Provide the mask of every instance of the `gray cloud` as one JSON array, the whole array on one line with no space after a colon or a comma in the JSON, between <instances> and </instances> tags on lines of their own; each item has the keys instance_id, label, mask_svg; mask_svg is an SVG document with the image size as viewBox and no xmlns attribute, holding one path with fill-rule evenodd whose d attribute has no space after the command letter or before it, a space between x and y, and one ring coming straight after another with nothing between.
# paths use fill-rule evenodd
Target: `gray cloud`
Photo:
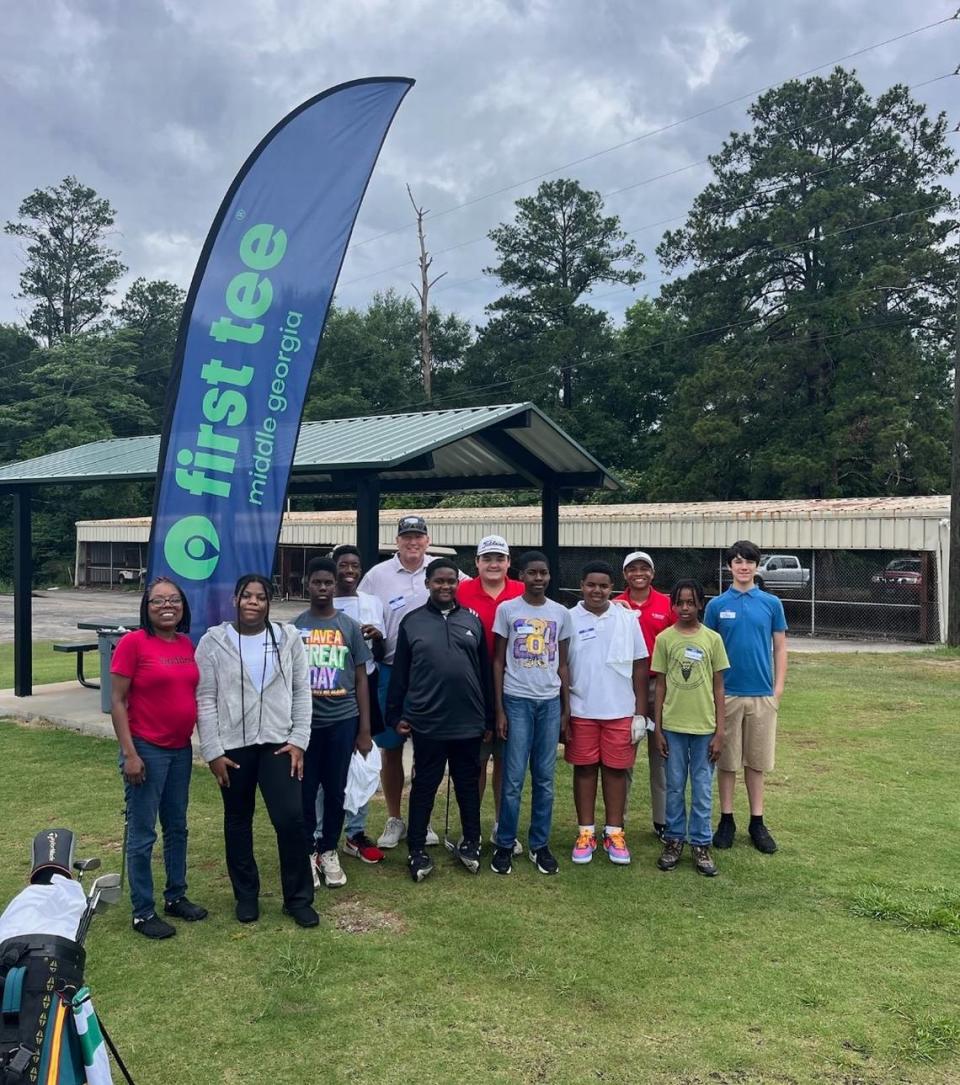
<instances>
[{"instance_id":1,"label":"gray cloud","mask_svg":"<svg viewBox=\"0 0 960 1085\"><path fill-rule=\"evenodd\" d=\"M406 293L415 272L415 242L405 184L435 215L427 225L435 272L447 271L434 299L477 323L498 289L481 271L493 261L487 230L510 216L514 199L535 189L539 174L569 175L610 196L608 202L648 255L646 293L661 277L653 250L666 225L677 225L710 172L702 163L732 129L744 128L751 92L885 38L952 14L951 6L927 1L906 7L894 0L828 0L787 5L740 1L708 5L687 0L577 4L543 0L476 0L468 4L361 0L320 5L302 0L189 0L63 0L9 8L0 47L0 73L5 105L0 121L7 157L0 179L0 216L11 219L25 194L72 173L110 199L118 213L116 244L134 276L167 277L186 287L210 222L236 170L265 131L305 97L343 80L376 74L410 75L418 80L393 125L361 212L337 293L342 303L364 306L374 291L392 286ZM954 70L960 23L954 21L850 60L873 94L898 81L911 84ZM0 239L0 320L16 319L23 303L14 301L20 257L14 238ZM932 110L955 110L955 83L948 80L916 90ZM631 290L609 291L597 301L618 318L635 295ZM650 138L636 138L699 112L704 114ZM558 173L555 167L588 158Z\"/></svg>"}]
</instances>

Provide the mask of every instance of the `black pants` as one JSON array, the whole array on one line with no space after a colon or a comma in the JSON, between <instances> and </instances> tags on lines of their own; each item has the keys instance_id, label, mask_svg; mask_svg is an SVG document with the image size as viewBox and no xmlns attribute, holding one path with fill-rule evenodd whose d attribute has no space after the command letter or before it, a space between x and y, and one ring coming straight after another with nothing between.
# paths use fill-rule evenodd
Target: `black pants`
<instances>
[{"instance_id":1,"label":"black pants","mask_svg":"<svg viewBox=\"0 0 960 1085\"><path fill-rule=\"evenodd\" d=\"M281 744L262 744L224 751L226 756L238 764L239 768L229 770L230 787L220 789L224 807L224 832L227 866L235 897L239 901L253 901L258 897L260 888L259 874L253 851L253 820L258 785L276 834L283 900L288 909L312 904L313 888L309 859L309 846L303 816L300 781L290 776L291 762L288 754L275 756Z\"/></svg>"},{"instance_id":2,"label":"black pants","mask_svg":"<svg viewBox=\"0 0 960 1085\"><path fill-rule=\"evenodd\" d=\"M479 785L477 766L481 740L481 735L466 739L435 739L414 730L412 734L414 758L414 771L409 800L408 825L408 846L411 853L423 850L437 791L443 777L444 767L448 764L459 810L463 838L478 841L481 831Z\"/></svg>"},{"instance_id":3,"label":"black pants","mask_svg":"<svg viewBox=\"0 0 960 1085\"><path fill-rule=\"evenodd\" d=\"M316 840L316 850L320 853L336 849L344 821L344 795L352 755L356 742L359 718L355 716L318 728L312 728L310 741L304 757L304 773L302 795L304 819L307 837L311 844ZM319 837L317 833L316 802L319 787L323 787L323 814Z\"/></svg>"}]
</instances>

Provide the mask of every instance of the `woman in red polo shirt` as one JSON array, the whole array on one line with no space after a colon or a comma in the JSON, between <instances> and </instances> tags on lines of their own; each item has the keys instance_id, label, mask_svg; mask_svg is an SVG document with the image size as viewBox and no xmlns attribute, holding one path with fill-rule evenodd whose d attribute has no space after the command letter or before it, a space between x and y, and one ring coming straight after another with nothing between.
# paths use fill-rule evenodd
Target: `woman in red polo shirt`
<instances>
[{"instance_id":1,"label":"woman in red polo shirt","mask_svg":"<svg viewBox=\"0 0 960 1085\"><path fill-rule=\"evenodd\" d=\"M189 605L177 583L160 577L144 591L140 611L141 629L125 634L117 644L111 664L112 688L111 715L120 746L119 762L125 789L127 829L126 864L130 886L134 931L159 940L174 935L177 929L156 915L151 864L158 815L162 827L165 869L164 914L188 921L205 919L207 911L186 897L187 807L192 764L191 736L197 721L196 687L200 678L188 632L190 627Z\"/></svg>"}]
</instances>

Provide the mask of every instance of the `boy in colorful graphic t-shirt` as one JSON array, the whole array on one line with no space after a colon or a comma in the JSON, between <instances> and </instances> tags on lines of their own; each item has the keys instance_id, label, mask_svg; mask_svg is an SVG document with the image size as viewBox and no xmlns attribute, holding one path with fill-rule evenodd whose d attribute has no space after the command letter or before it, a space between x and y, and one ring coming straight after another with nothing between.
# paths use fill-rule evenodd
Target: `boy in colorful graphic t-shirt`
<instances>
[{"instance_id":1,"label":"boy in colorful graphic t-shirt","mask_svg":"<svg viewBox=\"0 0 960 1085\"><path fill-rule=\"evenodd\" d=\"M346 883L336 850L344 819L343 799L351 757L355 749L365 756L372 747L366 662L372 657L358 622L335 608L333 600L336 583L336 565L328 558L315 558L308 566L308 591L312 607L297 617L294 623L300 630L306 651L313 702L311 737L304 759L303 794L304 819L311 840L317 825L315 805L318 787L324 788L322 827L313 860L315 883L335 887Z\"/></svg>"},{"instance_id":2,"label":"boy in colorful graphic t-shirt","mask_svg":"<svg viewBox=\"0 0 960 1085\"><path fill-rule=\"evenodd\" d=\"M521 556L516 564L524 591L520 597L499 603L494 620L495 643L493 668L498 738L505 740L504 773L499 817L491 868L499 874L510 874L518 825L520 801L528 763L532 782L531 819L528 840L530 858L542 874L557 874L558 865L548 846L552 822L556 752L563 718L569 717L568 695L567 648L572 629L569 610L545 596L551 573L545 554L532 550Z\"/></svg>"}]
</instances>

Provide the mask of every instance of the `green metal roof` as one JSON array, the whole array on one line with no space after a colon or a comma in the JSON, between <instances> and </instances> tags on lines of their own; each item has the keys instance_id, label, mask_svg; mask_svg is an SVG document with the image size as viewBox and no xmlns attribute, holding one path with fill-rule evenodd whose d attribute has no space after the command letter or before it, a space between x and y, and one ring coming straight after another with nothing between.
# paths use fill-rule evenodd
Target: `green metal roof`
<instances>
[{"instance_id":1,"label":"green metal roof","mask_svg":"<svg viewBox=\"0 0 960 1085\"><path fill-rule=\"evenodd\" d=\"M532 403L504 405L307 422L301 428L292 471L293 479L312 480L319 492L343 483L343 473L377 472L385 488L413 489L418 481L436 488L455 479L466 489L471 485L527 488L541 479L552 479L561 485L620 488L614 476ZM0 488L84 482L153 480L157 473L160 439L157 435L103 440L0 467Z\"/></svg>"}]
</instances>

